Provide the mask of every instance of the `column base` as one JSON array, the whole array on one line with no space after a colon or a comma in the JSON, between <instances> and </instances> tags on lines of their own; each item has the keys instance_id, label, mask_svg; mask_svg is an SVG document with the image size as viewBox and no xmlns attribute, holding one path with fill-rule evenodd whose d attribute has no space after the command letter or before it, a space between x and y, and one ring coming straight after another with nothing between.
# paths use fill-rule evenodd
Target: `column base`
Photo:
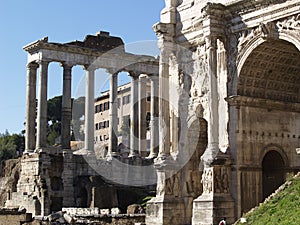
<instances>
[{"instance_id":1,"label":"column base","mask_svg":"<svg viewBox=\"0 0 300 225\"><path fill-rule=\"evenodd\" d=\"M203 194L193 201L193 210L192 225L213 225L218 224L222 219L226 218L226 222L229 224L233 224L235 222L234 209L234 201L230 194L226 194Z\"/></svg>"},{"instance_id":2,"label":"column base","mask_svg":"<svg viewBox=\"0 0 300 225\"><path fill-rule=\"evenodd\" d=\"M32 149L28 150L25 150L23 153L23 155L28 155L34 153L34 150L30 150Z\"/></svg>"},{"instance_id":3,"label":"column base","mask_svg":"<svg viewBox=\"0 0 300 225\"><path fill-rule=\"evenodd\" d=\"M146 224L157 225L182 225L184 224L184 220L185 208L183 201L181 198L177 198L173 196L165 196L163 197L156 197L152 199L147 203L146 218Z\"/></svg>"},{"instance_id":4,"label":"column base","mask_svg":"<svg viewBox=\"0 0 300 225\"><path fill-rule=\"evenodd\" d=\"M141 156L137 153L130 153L128 157L129 158L136 158Z\"/></svg>"},{"instance_id":5,"label":"column base","mask_svg":"<svg viewBox=\"0 0 300 225\"><path fill-rule=\"evenodd\" d=\"M157 158L157 154L155 153L150 153L150 155L144 158L148 159L152 159Z\"/></svg>"},{"instance_id":6,"label":"column base","mask_svg":"<svg viewBox=\"0 0 300 225\"><path fill-rule=\"evenodd\" d=\"M89 150L85 149L82 149L78 150L72 153L75 155L95 155L94 151Z\"/></svg>"}]
</instances>

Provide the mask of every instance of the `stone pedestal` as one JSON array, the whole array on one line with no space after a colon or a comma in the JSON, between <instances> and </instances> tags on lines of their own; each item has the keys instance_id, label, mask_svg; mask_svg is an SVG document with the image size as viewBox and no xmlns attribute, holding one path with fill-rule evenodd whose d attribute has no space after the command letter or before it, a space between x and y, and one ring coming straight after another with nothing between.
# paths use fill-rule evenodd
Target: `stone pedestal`
<instances>
[{"instance_id":1,"label":"stone pedestal","mask_svg":"<svg viewBox=\"0 0 300 225\"><path fill-rule=\"evenodd\" d=\"M230 167L226 166L214 165L214 166L206 168L204 170L201 181L203 185L203 194L193 201L193 210L192 225L213 225L218 224L224 218L226 218L227 223L230 224L234 223L235 219L234 210L234 201L230 193L229 186Z\"/></svg>"},{"instance_id":2,"label":"stone pedestal","mask_svg":"<svg viewBox=\"0 0 300 225\"><path fill-rule=\"evenodd\" d=\"M184 224L184 207L185 207L182 199L181 198L177 198L170 196L163 198L158 198L156 197L151 200L147 203L146 218L146 224L157 225L180 225Z\"/></svg>"},{"instance_id":3,"label":"stone pedestal","mask_svg":"<svg viewBox=\"0 0 300 225\"><path fill-rule=\"evenodd\" d=\"M64 169L62 175L64 191L63 196L64 194L63 203L63 207L71 207L75 205L74 199L75 199L74 193L75 189L74 188L74 176L75 166L72 152L69 151L71 150L65 150L64 152L63 150Z\"/></svg>"},{"instance_id":4,"label":"stone pedestal","mask_svg":"<svg viewBox=\"0 0 300 225\"><path fill-rule=\"evenodd\" d=\"M229 224L233 224L235 220L234 213L234 201L231 196L230 194L205 195L205 194L194 200L193 205L193 210L192 225L210 225L219 224L219 220L220 221L224 218L226 218L226 222Z\"/></svg>"},{"instance_id":5,"label":"stone pedestal","mask_svg":"<svg viewBox=\"0 0 300 225\"><path fill-rule=\"evenodd\" d=\"M180 225L184 224L185 216L185 208L184 201L182 197L181 188L181 174L178 167L177 163L171 159L163 159L159 158L155 161L154 165L157 171L157 188L156 197L152 199L147 203L146 218L146 224L157 225Z\"/></svg>"},{"instance_id":6,"label":"stone pedestal","mask_svg":"<svg viewBox=\"0 0 300 225\"><path fill-rule=\"evenodd\" d=\"M12 198L6 202L6 207L18 207L22 206L26 209L28 213L32 213L32 215L39 215L46 216L50 214L50 197L49 199L50 182L49 175L47 171L51 164L51 160L48 154L42 153L38 154L25 155L21 160L21 171L20 178L17 185L17 192L12 193Z\"/></svg>"}]
</instances>

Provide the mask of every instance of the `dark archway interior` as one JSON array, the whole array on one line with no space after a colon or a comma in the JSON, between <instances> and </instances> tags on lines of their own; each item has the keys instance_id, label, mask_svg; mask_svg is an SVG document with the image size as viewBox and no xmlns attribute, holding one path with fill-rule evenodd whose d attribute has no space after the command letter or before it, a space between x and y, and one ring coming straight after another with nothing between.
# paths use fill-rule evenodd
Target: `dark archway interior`
<instances>
[{"instance_id":1,"label":"dark archway interior","mask_svg":"<svg viewBox=\"0 0 300 225\"><path fill-rule=\"evenodd\" d=\"M274 192L284 181L285 179L284 167L285 167L284 161L280 154L276 151L272 151L268 152L265 156L262 163L263 187L263 199L264 199Z\"/></svg>"},{"instance_id":2,"label":"dark archway interior","mask_svg":"<svg viewBox=\"0 0 300 225\"><path fill-rule=\"evenodd\" d=\"M287 102L295 102L300 103L300 53L296 47L288 42L280 40L266 41L255 49L253 51L249 56L244 65L240 73L237 91L238 95L259 98L275 100Z\"/></svg>"}]
</instances>

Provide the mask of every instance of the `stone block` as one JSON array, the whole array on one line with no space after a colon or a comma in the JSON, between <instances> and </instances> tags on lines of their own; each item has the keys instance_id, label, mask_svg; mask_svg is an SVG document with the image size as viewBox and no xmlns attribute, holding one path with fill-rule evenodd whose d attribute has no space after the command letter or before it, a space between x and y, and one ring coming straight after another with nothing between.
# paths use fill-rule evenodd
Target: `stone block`
<instances>
[{"instance_id":1,"label":"stone block","mask_svg":"<svg viewBox=\"0 0 300 225\"><path fill-rule=\"evenodd\" d=\"M112 208L111 210L111 214L120 214L121 212L122 211L118 208Z\"/></svg>"},{"instance_id":2,"label":"stone block","mask_svg":"<svg viewBox=\"0 0 300 225\"><path fill-rule=\"evenodd\" d=\"M110 214L110 209L100 209L100 214L102 215L106 215Z\"/></svg>"}]
</instances>

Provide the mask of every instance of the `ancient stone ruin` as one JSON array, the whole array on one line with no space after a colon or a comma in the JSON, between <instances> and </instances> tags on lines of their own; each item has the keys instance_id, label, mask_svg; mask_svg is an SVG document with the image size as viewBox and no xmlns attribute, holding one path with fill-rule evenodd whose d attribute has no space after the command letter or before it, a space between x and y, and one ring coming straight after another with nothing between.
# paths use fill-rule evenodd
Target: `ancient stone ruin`
<instances>
[{"instance_id":1,"label":"ancient stone ruin","mask_svg":"<svg viewBox=\"0 0 300 225\"><path fill-rule=\"evenodd\" d=\"M111 208L120 207L118 184L131 180L134 187L147 182L156 184L156 196L147 203L145 224L150 225L216 224L225 217L230 225L245 212L260 203L291 175L300 170L300 157L297 153L300 143L300 1L293 0L166 0L166 5L161 14L161 21L153 26L158 38L160 57L143 56L126 53L121 39L104 32L86 37L84 41L61 44L49 42L47 37L23 47L28 54L26 132L26 151L22 157L20 177L17 188L6 202L7 207L22 206L34 215L48 215L63 208ZM151 103L151 147L148 157L140 157L141 147L138 142L144 134L139 132L139 107L132 105L130 133L130 154L128 158L119 158L117 152L116 115L117 105L116 101L117 79L120 71L127 71L132 79L131 95L134 102L138 102L138 80L140 74L146 74L152 80ZM110 133L108 157L97 161L93 155L94 145L94 73L97 68L104 68L111 73L110 92ZM50 62L61 62L63 69L62 141L59 149L46 146L47 90L47 69ZM73 65L83 65L86 71L85 135L84 148L75 153L70 150L71 90L72 69ZM39 72L38 94L36 95L36 84L37 68ZM38 100L36 119L36 96ZM107 173L99 175L98 170Z\"/></svg>"}]
</instances>

